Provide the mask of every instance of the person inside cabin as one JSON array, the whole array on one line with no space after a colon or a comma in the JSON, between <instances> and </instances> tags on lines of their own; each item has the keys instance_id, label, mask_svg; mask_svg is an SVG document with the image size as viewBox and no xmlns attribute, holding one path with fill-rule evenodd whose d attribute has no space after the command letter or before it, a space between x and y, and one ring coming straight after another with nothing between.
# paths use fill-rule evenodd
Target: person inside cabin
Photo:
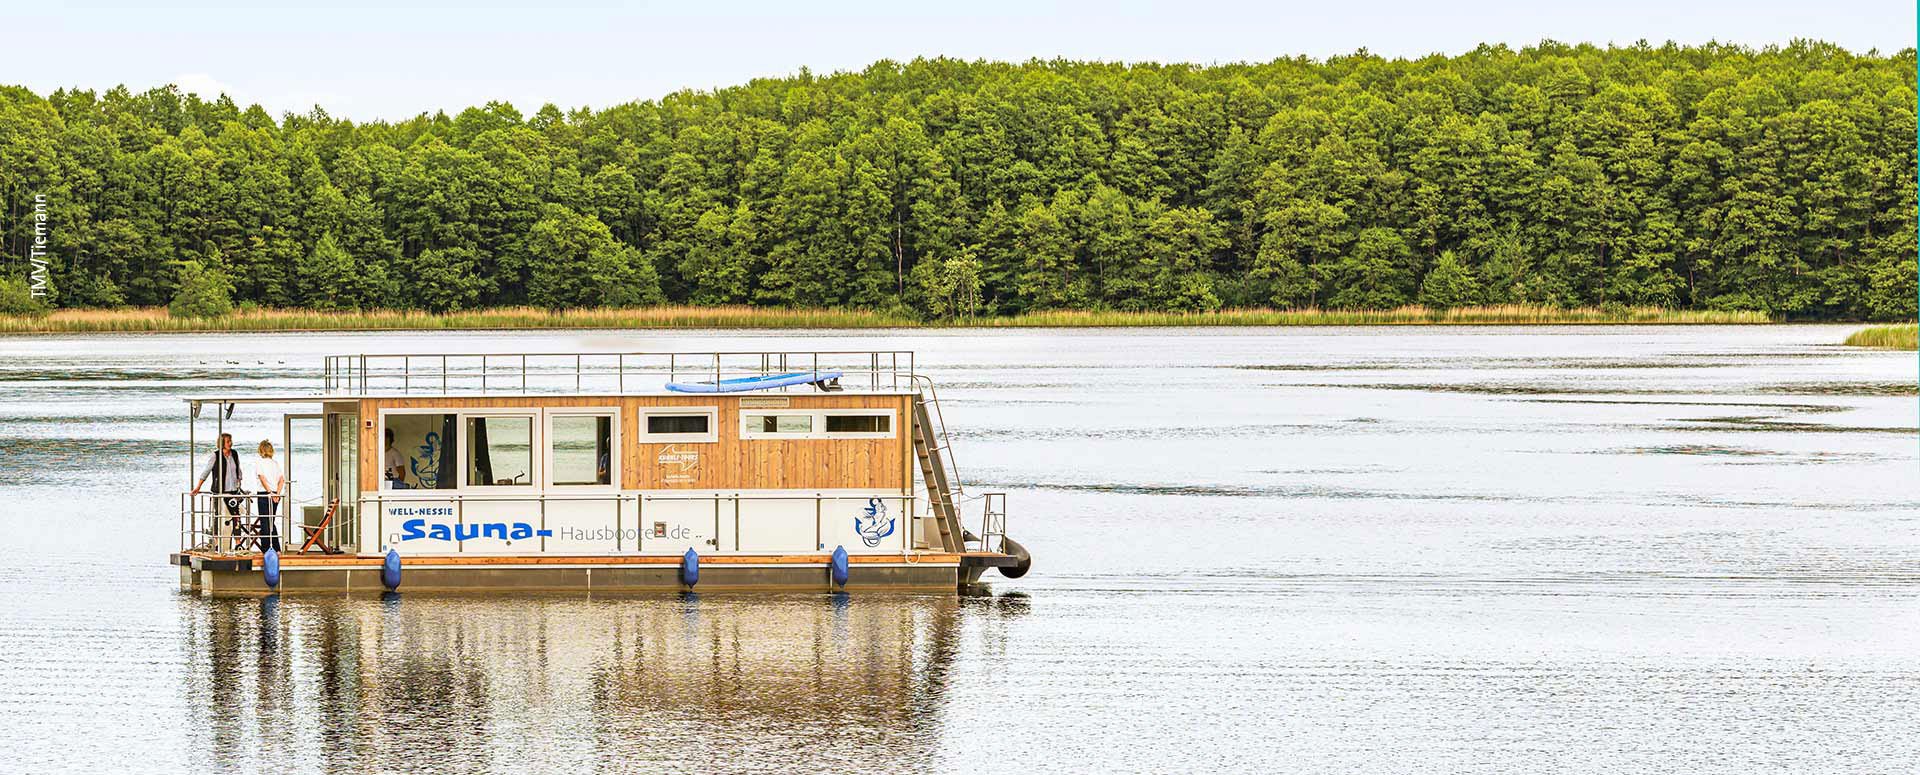
<instances>
[{"instance_id":1,"label":"person inside cabin","mask_svg":"<svg viewBox=\"0 0 1920 775\"><path fill-rule=\"evenodd\" d=\"M199 473L190 495L198 496L209 478L213 478L213 492L221 496L242 492L242 478L239 456L233 448L231 433L221 433L216 447ZM213 497L214 521L213 548L217 551L232 551L232 522L241 511L242 497Z\"/></svg>"},{"instance_id":2,"label":"person inside cabin","mask_svg":"<svg viewBox=\"0 0 1920 775\"><path fill-rule=\"evenodd\" d=\"M398 490L410 488L405 480L406 470L402 455L396 450L395 443L396 437L393 429L389 428L385 430L384 477L389 489Z\"/></svg>"},{"instance_id":3,"label":"person inside cabin","mask_svg":"<svg viewBox=\"0 0 1920 775\"><path fill-rule=\"evenodd\" d=\"M280 551L280 542L274 520L284 487L284 472L274 456L274 448L270 441L262 440L258 446L258 459L255 465L256 479L260 488L257 503L257 531L261 538L261 552L269 550Z\"/></svg>"}]
</instances>

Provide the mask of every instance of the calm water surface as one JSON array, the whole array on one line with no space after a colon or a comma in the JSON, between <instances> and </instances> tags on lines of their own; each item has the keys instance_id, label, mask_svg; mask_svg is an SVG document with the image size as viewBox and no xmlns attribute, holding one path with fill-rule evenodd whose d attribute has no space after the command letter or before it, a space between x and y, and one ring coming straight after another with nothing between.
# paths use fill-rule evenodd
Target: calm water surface
<instances>
[{"instance_id":1,"label":"calm water surface","mask_svg":"<svg viewBox=\"0 0 1920 775\"><path fill-rule=\"evenodd\" d=\"M1914 356L1838 348L1845 327L1175 330L962 332L600 333L17 337L0 339L0 523L14 551L0 578L0 770L828 771L1791 772L1914 772L1920 760L1920 552ZM990 596L699 596L206 600L181 594L165 555L177 546L177 496L186 472L183 392L310 390L323 353L385 352L763 349L914 349L941 385L962 472L972 485L1009 492L1010 529L1038 558L1027 579L995 582ZM240 439L279 438L277 419L236 416Z\"/></svg>"}]
</instances>

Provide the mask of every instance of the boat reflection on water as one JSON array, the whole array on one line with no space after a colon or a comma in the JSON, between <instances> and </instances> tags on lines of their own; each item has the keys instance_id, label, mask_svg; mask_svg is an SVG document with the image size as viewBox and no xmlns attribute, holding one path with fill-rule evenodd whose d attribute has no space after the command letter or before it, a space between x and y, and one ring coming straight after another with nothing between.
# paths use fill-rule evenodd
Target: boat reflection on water
<instances>
[{"instance_id":1,"label":"boat reflection on water","mask_svg":"<svg viewBox=\"0 0 1920 775\"><path fill-rule=\"evenodd\" d=\"M1025 613L1026 598L937 595L681 595L602 600L573 597L391 596L384 599L181 599L193 668L185 685L191 762L245 770L596 769L620 770L789 768L807 761L900 770L933 762L962 633Z\"/></svg>"}]
</instances>

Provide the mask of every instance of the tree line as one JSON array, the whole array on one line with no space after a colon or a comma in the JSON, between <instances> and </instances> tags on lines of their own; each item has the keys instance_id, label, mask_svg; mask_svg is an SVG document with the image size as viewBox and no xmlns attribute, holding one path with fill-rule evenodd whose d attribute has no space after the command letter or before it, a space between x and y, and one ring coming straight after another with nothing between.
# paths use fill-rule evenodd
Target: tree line
<instances>
[{"instance_id":1,"label":"tree line","mask_svg":"<svg viewBox=\"0 0 1920 775\"><path fill-rule=\"evenodd\" d=\"M1244 306L1363 308L1519 303L1757 310L1796 317L1909 318L1915 316L1915 51L1858 54L1816 41L1759 49L1725 45L1599 47L1548 42L1519 50L1488 45L1460 55L1391 60L1371 54L1210 66L1082 62L880 61L859 72L796 75L593 110L542 106L530 116L503 102L395 122L335 120L322 109L280 116L163 87L151 91L0 88L0 244L9 281L25 277L33 195L48 195L54 304L63 307L157 306L185 298L277 307L458 309L527 304L549 307L728 304L878 308L944 318L1066 308L1199 311Z\"/></svg>"}]
</instances>

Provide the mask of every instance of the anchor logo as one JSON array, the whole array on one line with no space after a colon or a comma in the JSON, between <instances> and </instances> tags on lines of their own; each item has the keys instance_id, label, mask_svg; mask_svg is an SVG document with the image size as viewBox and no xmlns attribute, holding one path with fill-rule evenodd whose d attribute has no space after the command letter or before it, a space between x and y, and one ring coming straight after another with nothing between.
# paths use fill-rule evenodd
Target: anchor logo
<instances>
[{"instance_id":1,"label":"anchor logo","mask_svg":"<svg viewBox=\"0 0 1920 775\"><path fill-rule=\"evenodd\" d=\"M436 432L428 432L423 439L424 443L418 447L420 457L409 457L409 467L419 483L420 489L436 489L439 466L438 462L440 451L440 435ZM428 467L423 470L421 463L422 456L428 461Z\"/></svg>"},{"instance_id":2,"label":"anchor logo","mask_svg":"<svg viewBox=\"0 0 1920 775\"><path fill-rule=\"evenodd\" d=\"M886 506L880 499L870 498L867 505L855 519L855 527L867 547L876 547L886 537L891 535L895 529L895 520L889 517Z\"/></svg>"}]
</instances>

